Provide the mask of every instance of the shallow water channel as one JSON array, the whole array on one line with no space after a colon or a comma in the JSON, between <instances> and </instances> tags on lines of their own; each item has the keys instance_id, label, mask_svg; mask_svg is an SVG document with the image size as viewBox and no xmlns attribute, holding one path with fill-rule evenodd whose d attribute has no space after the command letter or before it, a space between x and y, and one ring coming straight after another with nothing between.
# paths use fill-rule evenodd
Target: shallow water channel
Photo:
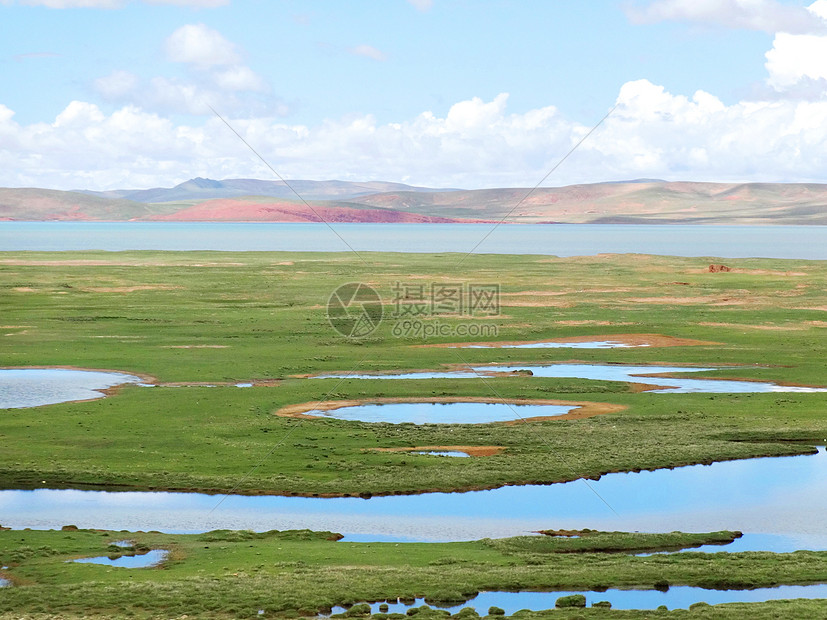
<instances>
[{"instance_id":1,"label":"shallow water channel","mask_svg":"<svg viewBox=\"0 0 827 620\"><path fill-rule=\"evenodd\" d=\"M779 385L771 382L736 380L680 378L657 376L669 373L688 373L721 370L713 367L703 368L691 367L578 364L561 363L545 365L471 366L468 370L446 371L422 371L394 374L332 374L318 375L314 378L386 379L478 378L482 376L505 376L522 371L530 371L535 378L573 378L646 384L660 387L654 393L750 393L773 392L827 392L827 388ZM728 368L729 372L738 372L733 368Z\"/></svg>"},{"instance_id":2,"label":"shallow water channel","mask_svg":"<svg viewBox=\"0 0 827 620\"><path fill-rule=\"evenodd\" d=\"M101 398L106 395L101 391L125 383L141 383L141 378L128 374L97 371L51 368L0 368L0 409L32 407L66 402Z\"/></svg>"},{"instance_id":3,"label":"shallow water channel","mask_svg":"<svg viewBox=\"0 0 827 620\"><path fill-rule=\"evenodd\" d=\"M541 529L592 529L634 531L692 531L742 530L746 536L731 545L707 549L713 551L754 549L785 552L800 549L827 549L827 453L821 447L817 455L750 459L644 472L609 474L596 481L578 480L563 484L515 486L483 491L360 498L318 498L267 496L230 496L218 506L221 496L191 493L113 492L68 490L0 491L0 525L16 528L57 529L69 523L84 528L197 532L221 528L263 530L305 528L346 533L348 540L423 541L467 540L528 534ZM445 458L421 455L411 458Z\"/></svg>"}]
</instances>

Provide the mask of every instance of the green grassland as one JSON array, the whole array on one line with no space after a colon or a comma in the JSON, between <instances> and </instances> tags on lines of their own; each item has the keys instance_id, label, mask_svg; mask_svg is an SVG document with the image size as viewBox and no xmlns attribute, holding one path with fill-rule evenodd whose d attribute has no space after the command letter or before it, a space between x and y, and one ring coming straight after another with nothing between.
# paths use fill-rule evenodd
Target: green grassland
<instances>
[{"instance_id":1,"label":"green grassland","mask_svg":"<svg viewBox=\"0 0 827 620\"><path fill-rule=\"evenodd\" d=\"M710 588L750 588L827 580L827 552L713 554L693 553L640 557L633 555L645 550L670 549L731 540L734 533L680 534L592 533L581 538L531 537L451 543L337 543L335 533L302 531L257 533L222 531L193 535L99 531L24 531L0 531L0 562L10 567L2 572L18 586L1 591L0 618L42 613L112 617L237 617L310 616L340 604L424 597L429 604L458 605L484 590L551 590L692 585ZM89 564L66 564L70 559L106 555L115 556L124 551L110 544L123 539L131 541L134 549L168 549L168 560L158 568L129 569ZM764 605L736 605L734 614L727 605L714 608L712 617L738 618L737 609L748 609L760 619ZM823 601L795 601L803 612L784 617L814 617L823 611ZM591 609L579 612L590 618L621 618L642 617L628 612ZM687 611L647 612L646 617L683 618ZM553 617L575 618L564 612L554 612Z\"/></svg>"},{"instance_id":2,"label":"green grassland","mask_svg":"<svg viewBox=\"0 0 827 620\"><path fill-rule=\"evenodd\" d=\"M107 399L4 412L0 419L0 487L179 489L247 492L356 495L481 488L530 482L553 482L606 473L755 456L806 453L827 438L825 394L781 393L728 395L639 393L625 383L528 377L422 380L306 379L296 375L326 372L382 372L470 364L581 360L605 363L716 365L724 368L701 375L825 385L826 266L819 262L752 259L729 262L740 272L706 273L710 260L630 255L559 259L539 256L469 256L457 274L458 255L324 254L178 252L73 253L0 253L0 362L1 366L58 365L111 369L150 375L159 383L217 383L218 387L125 387ZM500 283L502 291L500 315L488 318L443 315L425 322L497 325L501 341L628 333L655 333L721 343L689 347L614 349L455 349L416 346L460 339L393 337L393 318L388 316L372 336L357 341L340 337L328 324L325 307L330 291L350 280L370 283L381 293L391 314L394 282ZM579 420L477 425L397 425L283 418L272 412L295 403L379 397L468 396L498 398L551 398L627 405L623 412ZM424 445L498 445L507 448L497 456L459 460L371 450ZM266 383L246 390L222 384L253 380ZM251 476L240 479L277 444L277 448Z\"/></svg>"},{"instance_id":3,"label":"green grassland","mask_svg":"<svg viewBox=\"0 0 827 620\"><path fill-rule=\"evenodd\" d=\"M605 473L759 456L807 453L827 439L825 393L654 394L624 383L520 376L479 379L400 380L308 379L303 375L333 372L386 372L472 364L570 361L722 367L700 375L825 386L826 263L751 259L727 262L738 271L708 274L707 264L721 260L630 255L559 258L540 256L468 256L461 255L165 252L5 253L0 253L0 367L65 365L145 374L161 387L127 386L100 400L3 411L0 417L0 488L174 489L257 493L361 495L468 489L599 476ZM597 534L581 538L524 538L464 543L392 544L335 542L329 533L214 533L188 536L151 533L0 531L0 563L17 587L0 590L0 618L113 617L237 617L312 614L336 604L420 595L432 601L462 600L481 590L551 589L674 584L742 587L827 581L827 556L823 552L687 554L635 557L632 552L726 540L729 534ZM450 349L417 346L482 337L399 338L393 335L394 318L388 316L370 337L354 341L339 336L327 322L325 304L337 285L355 281L368 283L380 292L391 314L394 282L500 284L501 312L493 317L444 315L425 319L427 325L496 325L499 340L536 340L577 336L640 333L699 339L715 345L613 349ZM552 399L601 402L627 406L622 412L577 420L475 425L397 425L289 418L273 415L282 406L317 401L411 396ZM677 611L630 612L595 609L517 613L518 618L823 618L824 602L800 600ZM127 569L64 563L65 559L114 552L107 544L124 538L172 553L160 569ZM504 446L497 456L453 459L373 450L428 445ZM232 384L249 380L259 384L242 390ZM421 618L445 616L426 609Z\"/></svg>"}]
</instances>

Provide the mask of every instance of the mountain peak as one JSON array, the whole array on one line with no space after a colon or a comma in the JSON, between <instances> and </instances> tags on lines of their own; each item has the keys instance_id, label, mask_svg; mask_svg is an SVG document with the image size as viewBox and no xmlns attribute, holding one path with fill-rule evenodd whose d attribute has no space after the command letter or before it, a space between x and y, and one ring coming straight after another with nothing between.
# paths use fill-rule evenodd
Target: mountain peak
<instances>
[{"instance_id":1,"label":"mountain peak","mask_svg":"<svg viewBox=\"0 0 827 620\"><path fill-rule=\"evenodd\" d=\"M180 184L175 188L184 188L215 189L224 187L221 181L200 177L196 177Z\"/></svg>"}]
</instances>

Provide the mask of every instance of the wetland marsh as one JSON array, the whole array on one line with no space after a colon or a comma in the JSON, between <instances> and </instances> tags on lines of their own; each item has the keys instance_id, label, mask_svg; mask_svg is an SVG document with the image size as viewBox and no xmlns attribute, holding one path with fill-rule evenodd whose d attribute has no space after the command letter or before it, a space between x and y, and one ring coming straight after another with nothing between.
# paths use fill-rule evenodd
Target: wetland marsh
<instances>
[{"instance_id":1,"label":"wetland marsh","mask_svg":"<svg viewBox=\"0 0 827 620\"><path fill-rule=\"evenodd\" d=\"M824 401L827 266L818 261L741 259L732 273L708 273L708 259L632 255L561 258L546 256L469 256L460 279L468 283L500 281L500 313L484 317L434 315L427 321L497 325L496 342L590 341L595 347L449 347L459 341L454 333L426 340L393 336L392 303L376 332L358 341L341 338L330 328L324 308L328 296L342 281L363 280L387 298L398 281L445 281L451 255L368 254L368 266L352 255L301 253L128 252L24 253L0 253L1 365L102 368L157 380L151 389L125 383L111 397L1 412L0 523L15 529L0 532L6 610L72 609L80 600L69 584L79 584L103 614L151 614L159 608L224 617L315 613L340 603L506 590L588 591L596 586L653 588L661 579L676 587L762 587L826 583L823 450L827 429ZM542 528L607 529L688 531L741 530L745 535L729 546L641 557L594 550L565 561L528 550L525 555L465 557L457 548L443 556L440 545L475 545L469 541L520 535ZM598 416L544 416L515 424L420 418L424 422L288 417L276 412L345 402L358 407L415 400L439 412L441 401L538 404L545 401L597 408ZM21 529L58 528L70 524L92 528L166 530L169 534L135 535L171 549L165 568L130 571L129 586L116 568L90 565L57 569L61 546L88 534ZM380 542L346 542L317 551L311 534L291 557L256 534L221 536L247 538L243 562L209 557L213 543L188 544L179 532L220 528L235 530L317 529ZM334 549L374 558L324 586L336 564ZM694 341L673 346L602 346L625 334L642 341L644 334ZM823 601L801 601L785 606L787 617L808 618L823 611ZM750 616L776 613L778 602L749 604ZM594 618L626 618L624 610L579 610ZM527 562L516 579L495 567L519 560ZM91 558L107 551L90 544L71 552ZM739 617L745 608L722 606L715 617ZM450 459L427 453L457 451L471 457ZM376 380L402 371L409 376L394 381ZM679 617L680 612L652 612L651 617ZM115 601L109 588L130 593Z\"/></svg>"}]
</instances>

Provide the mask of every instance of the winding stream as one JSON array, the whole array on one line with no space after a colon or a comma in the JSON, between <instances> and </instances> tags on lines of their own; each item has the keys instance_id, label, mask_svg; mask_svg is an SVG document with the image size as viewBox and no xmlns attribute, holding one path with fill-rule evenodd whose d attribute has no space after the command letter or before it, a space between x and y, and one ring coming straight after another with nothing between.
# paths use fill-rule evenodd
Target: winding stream
<instances>
[{"instance_id":1,"label":"winding stream","mask_svg":"<svg viewBox=\"0 0 827 620\"><path fill-rule=\"evenodd\" d=\"M596 481L578 480L562 484L514 486L485 491L357 498L321 498L229 495L219 506L220 496L191 493L114 492L67 490L0 491L0 524L14 528L57 529L68 524L89 528L136 531L199 532L215 529L308 529L334 531L349 535L350 540L409 540L432 541L466 540L527 534L540 529L591 529L633 531L695 531L739 530L745 532L744 541L733 543L733 547L753 545L766 550L827 549L827 453L822 446L816 455L751 459L633 473L609 474Z\"/></svg>"},{"instance_id":2,"label":"winding stream","mask_svg":"<svg viewBox=\"0 0 827 620\"><path fill-rule=\"evenodd\" d=\"M773 392L827 392L827 388L781 385L769 382L738 380L679 378L656 376L671 373L688 373L721 370L713 367L704 368L673 366L645 366L560 363L545 365L474 366L467 370L445 371L421 371L393 374L330 374L318 375L313 378L381 379L385 380L406 379L463 378L477 378L481 375L494 377L529 371L537 378L572 378L647 384L661 387L653 393L750 393ZM737 369L727 369L733 372Z\"/></svg>"}]
</instances>

